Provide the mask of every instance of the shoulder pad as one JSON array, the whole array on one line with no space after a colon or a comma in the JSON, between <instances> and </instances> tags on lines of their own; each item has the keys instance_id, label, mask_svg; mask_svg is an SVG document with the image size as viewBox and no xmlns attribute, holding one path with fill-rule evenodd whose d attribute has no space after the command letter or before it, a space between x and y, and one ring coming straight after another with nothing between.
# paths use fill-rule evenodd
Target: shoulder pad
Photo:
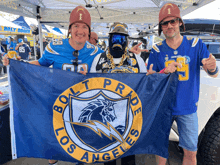
<instances>
[{"instance_id":1,"label":"shoulder pad","mask_svg":"<svg viewBox=\"0 0 220 165\"><path fill-rule=\"evenodd\" d=\"M52 42L53 45L62 45L63 43L63 39L62 38L60 39L53 39Z\"/></svg>"},{"instance_id":2,"label":"shoulder pad","mask_svg":"<svg viewBox=\"0 0 220 165\"><path fill-rule=\"evenodd\" d=\"M98 51L98 47L88 42L86 42L86 48L94 51L90 54L92 56L96 54Z\"/></svg>"},{"instance_id":3,"label":"shoulder pad","mask_svg":"<svg viewBox=\"0 0 220 165\"><path fill-rule=\"evenodd\" d=\"M87 46L86 44L87 49L91 49L94 48L94 45L93 45L88 42L87 41Z\"/></svg>"},{"instance_id":4,"label":"shoulder pad","mask_svg":"<svg viewBox=\"0 0 220 165\"><path fill-rule=\"evenodd\" d=\"M58 53L53 49L52 49L50 44L52 43L49 44L47 45L45 49L45 50L49 52L50 53L59 55L58 54L60 53Z\"/></svg>"},{"instance_id":5,"label":"shoulder pad","mask_svg":"<svg viewBox=\"0 0 220 165\"><path fill-rule=\"evenodd\" d=\"M94 50L90 55L91 55L91 56L96 54L98 51L98 47L93 45L95 49Z\"/></svg>"},{"instance_id":6,"label":"shoulder pad","mask_svg":"<svg viewBox=\"0 0 220 165\"><path fill-rule=\"evenodd\" d=\"M152 47L155 51L159 53L160 51L156 44L154 45L152 46L154 47Z\"/></svg>"},{"instance_id":7,"label":"shoulder pad","mask_svg":"<svg viewBox=\"0 0 220 165\"><path fill-rule=\"evenodd\" d=\"M199 40L199 38L194 38L193 40L192 47L195 47Z\"/></svg>"}]
</instances>

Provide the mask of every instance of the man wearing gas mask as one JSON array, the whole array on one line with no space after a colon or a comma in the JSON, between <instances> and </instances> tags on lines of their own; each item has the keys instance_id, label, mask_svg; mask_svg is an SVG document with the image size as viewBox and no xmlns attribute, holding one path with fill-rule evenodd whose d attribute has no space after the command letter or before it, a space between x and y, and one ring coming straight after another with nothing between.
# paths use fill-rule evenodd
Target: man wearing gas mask
<instances>
[{"instance_id":1,"label":"man wearing gas mask","mask_svg":"<svg viewBox=\"0 0 220 165\"><path fill-rule=\"evenodd\" d=\"M109 38L109 46L105 52L98 55L97 55L93 61L92 66L90 72L95 73L146 73L147 71L143 59L139 56L131 52L129 52L128 43L128 36L129 36L128 32L128 28L126 24L118 22L116 22L110 27Z\"/></svg>"},{"instance_id":2,"label":"man wearing gas mask","mask_svg":"<svg viewBox=\"0 0 220 165\"><path fill-rule=\"evenodd\" d=\"M93 61L90 72L93 73L145 73L147 72L144 61L143 60L139 55L136 55L128 50L128 36L129 36L128 32L128 28L126 24L118 22L116 22L110 27L109 38L109 46L106 51L96 56L94 60ZM132 156L128 156L121 159L121 165L135 165L135 155L130 155ZM116 160L104 163L104 165L116 165Z\"/></svg>"}]
</instances>

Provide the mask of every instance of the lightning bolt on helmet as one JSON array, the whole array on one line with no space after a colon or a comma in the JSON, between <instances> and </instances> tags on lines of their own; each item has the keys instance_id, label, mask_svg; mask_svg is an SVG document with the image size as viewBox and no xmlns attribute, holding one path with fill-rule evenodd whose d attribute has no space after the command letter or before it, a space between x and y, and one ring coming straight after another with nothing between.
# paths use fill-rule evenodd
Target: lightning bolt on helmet
<instances>
[{"instance_id":1,"label":"lightning bolt on helmet","mask_svg":"<svg viewBox=\"0 0 220 165\"><path fill-rule=\"evenodd\" d=\"M90 35L91 27L91 18L90 14L87 9L82 6L78 6L74 9L73 9L70 15L69 24L69 29L70 29L72 24L77 23L85 23L89 28L89 33ZM69 31L67 37L68 37L70 33Z\"/></svg>"},{"instance_id":2,"label":"lightning bolt on helmet","mask_svg":"<svg viewBox=\"0 0 220 165\"><path fill-rule=\"evenodd\" d=\"M117 33L124 34L128 36L129 35L128 32L128 28L126 24L118 22L115 22L111 25L109 34L112 34Z\"/></svg>"},{"instance_id":3,"label":"lightning bolt on helmet","mask_svg":"<svg viewBox=\"0 0 220 165\"><path fill-rule=\"evenodd\" d=\"M162 30L161 27L160 23L166 18L169 17L175 17L179 18L182 23L181 27L183 30L184 32L185 30L185 26L180 15L180 11L177 5L176 5L172 3L168 3L164 5L161 9L159 13L159 24L158 33L160 37L160 35Z\"/></svg>"}]
</instances>

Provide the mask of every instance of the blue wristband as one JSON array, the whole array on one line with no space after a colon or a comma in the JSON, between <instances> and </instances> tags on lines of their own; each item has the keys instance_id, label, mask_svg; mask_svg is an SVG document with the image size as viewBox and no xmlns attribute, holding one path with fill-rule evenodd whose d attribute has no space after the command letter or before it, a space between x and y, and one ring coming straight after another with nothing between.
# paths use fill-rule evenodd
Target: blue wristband
<instances>
[{"instance_id":1,"label":"blue wristband","mask_svg":"<svg viewBox=\"0 0 220 165\"><path fill-rule=\"evenodd\" d=\"M218 66L216 66L216 70L214 72L210 72L207 68L207 73L210 75L216 75L214 74L218 73Z\"/></svg>"}]
</instances>

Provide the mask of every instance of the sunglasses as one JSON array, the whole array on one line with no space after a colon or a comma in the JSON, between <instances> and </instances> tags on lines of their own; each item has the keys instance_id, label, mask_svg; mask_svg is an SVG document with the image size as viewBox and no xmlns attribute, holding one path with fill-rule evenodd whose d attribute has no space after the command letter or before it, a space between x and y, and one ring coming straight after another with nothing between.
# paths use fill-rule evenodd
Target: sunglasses
<instances>
[{"instance_id":1,"label":"sunglasses","mask_svg":"<svg viewBox=\"0 0 220 165\"><path fill-rule=\"evenodd\" d=\"M97 44L98 42L98 40L94 38L91 39L94 39Z\"/></svg>"},{"instance_id":2,"label":"sunglasses","mask_svg":"<svg viewBox=\"0 0 220 165\"><path fill-rule=\"evenodd\" d=\"M73 53L73 55L75 58L72 63L74 66L78 66L78 50L75 50Z\"/></svg>"},{"instance_id":3,"label":"sunglasses","mask_svg":"<svg viewBox=\"0 0 220 165\"><path fill-rule=\"evenodd\" d=\"M168 21L162 22L159 24L163 27L167 27L169 23L173 26L177 24L177 21L180 19L178 18L174 19Z\"/></svg>"},{"instance_id":4,"label":"sunglasses","mask_svg":"<svg viewBox=\"0 0 220 165\"><path fill-rule=\"evenodd\" d=\"M115 44L120 44L121 45L125 43L126 41L126 36L118 34L114 34L112 37L112 43Z\"/></svg>"}]
</instances>

